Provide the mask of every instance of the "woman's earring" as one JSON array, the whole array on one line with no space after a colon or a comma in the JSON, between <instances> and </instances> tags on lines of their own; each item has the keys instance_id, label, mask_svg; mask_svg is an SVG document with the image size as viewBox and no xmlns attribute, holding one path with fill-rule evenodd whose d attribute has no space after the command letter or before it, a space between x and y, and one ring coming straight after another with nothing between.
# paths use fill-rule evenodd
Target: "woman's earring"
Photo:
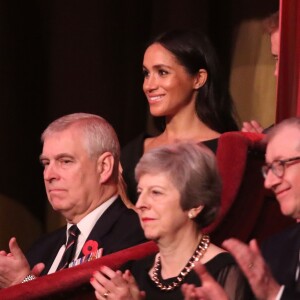
<instances>
[{"instance_id":1,"label":"woman's earring","mask_svg":"<svg viewBox=\"0 0 300 300\"><path fill-rule=\"evenodd\" d=\"M193 220L194 216L192 212L191 210L188 214L188 216L191 220L192 218Z\"/></svg>"}]
</instances>

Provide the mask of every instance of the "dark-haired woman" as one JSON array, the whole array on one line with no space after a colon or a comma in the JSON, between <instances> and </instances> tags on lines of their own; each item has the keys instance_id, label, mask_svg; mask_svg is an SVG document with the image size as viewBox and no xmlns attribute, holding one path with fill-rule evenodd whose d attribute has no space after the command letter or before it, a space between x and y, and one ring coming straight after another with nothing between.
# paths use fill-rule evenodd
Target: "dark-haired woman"
<instances>
[{"instance_id":1,"label":"dark-haired woman","mask_svg":"<svg viewBox=\"0 0 300 300\"><path fill-rule=\"evenodd\" d=\"M141 156L146 152L153 148L180 140L192 140L196 142L204 142L212 151L216 151L218 138L222 132L237 130L237 126L234 117L234 108L228 90L225 85L214 49L205 35L199 32L186 30L173 30L160 35L151 42L144 53L143 68L144 78L143 89L147 98L151 115L155 117L164 117L162 133L156 136L141 135L131 142L121 152L121 162L123 169L123 174L127 187L129 198L135 203L137 198L136 191L136 183L134 177L134 169Z\"/></svg>"}]
</instances>

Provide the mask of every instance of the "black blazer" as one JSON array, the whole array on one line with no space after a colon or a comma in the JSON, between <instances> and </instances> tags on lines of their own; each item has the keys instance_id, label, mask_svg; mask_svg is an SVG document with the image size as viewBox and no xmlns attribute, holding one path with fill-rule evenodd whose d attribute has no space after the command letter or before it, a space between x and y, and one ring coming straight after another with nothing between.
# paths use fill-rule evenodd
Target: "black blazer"
<instances>
[{"instance_id":1,"label":"black blazer","mask_svg":"<svg viewBox=\"0 0 300 300\"><path fill-rule=\"evenodd\" d=\"M285 300L292 299L300 299L300 291L296 291L295 286L295 277L297 265L299 259L300 239L300 222L291 227L278 234L273 236L267 240L262 244L262 253L270 268L273 275L279 284L287 286L286 287L283 294L281 298Z\"/></svg>"},{"instance_id":2,"label":"black blazer","mask_svg":"<svg viewBox=\"0 0 300 300\"><path fill-rule=\"evenodd\" d=\"M280 299L281 300L299 300L300 298L300 293L299 291L295 291L295 289L291 288L285 288L283 293Z\"/></svg>"},{"instance_id":3,"label":"black blazer","mask_svg":"<svg viewBox=\"0 0 300 300\"><path fill-rule=\"evenodd\" d=\"M117 198L107 209L97 221L87 240L94 240L98 242L99 246L103 248L103 255L105 255L127 248L146 241L146 240L137 215L133 210L129 209L125 206L120 198ZM46 235L38 240L29 250L26 256L29 262L31 268L37 263L42 262L46 265L41 275L47 274L60 248L66 241L66 226L51 233ZM83 256L82 251L79 256L79 258Z\"/></svg>"}]
</instances>

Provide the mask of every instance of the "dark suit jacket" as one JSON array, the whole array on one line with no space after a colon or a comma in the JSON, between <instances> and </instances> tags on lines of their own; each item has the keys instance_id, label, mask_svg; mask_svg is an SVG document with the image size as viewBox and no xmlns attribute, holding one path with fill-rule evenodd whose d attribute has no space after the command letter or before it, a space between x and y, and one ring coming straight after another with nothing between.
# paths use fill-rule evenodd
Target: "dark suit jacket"
<instances>
[{"instance_id":1,"label":"dark suit jacket","mask_svg":"<svg viewBox=\"0 0 300 300\"><path fill-rule=\"evenodd\" d=\"M267 240L262 244L262 253L270 268L274 277L281 285L285 285L286 287L282 296L281 299L300 299L300 291L296 291L295 286L295 277L297 265L299 259L300 239L300 222L278 234L273 236Z\"/></svg>"},{"instance_id":2,"label":"dark suit jacket","mask_svg":"<svg viewBox=\"0 0 300 300\"><path fill-rule=\"evenodd\" d=\"M109 206L96 223L87 240L94 240L98 242L99 248L103 246L103 255L105 255L127 248L146 241L146 240L137 215L133 210L129 209L125 206L119 197L113 204ZM31 267L40 262L45 263L45 268L42 273L42 275L47 274L60 248L66 241L66 226L63 227L39 239L29 250L26 256ZM83 256L82 251L79 257Z\"/></svg>"}]
</instances>

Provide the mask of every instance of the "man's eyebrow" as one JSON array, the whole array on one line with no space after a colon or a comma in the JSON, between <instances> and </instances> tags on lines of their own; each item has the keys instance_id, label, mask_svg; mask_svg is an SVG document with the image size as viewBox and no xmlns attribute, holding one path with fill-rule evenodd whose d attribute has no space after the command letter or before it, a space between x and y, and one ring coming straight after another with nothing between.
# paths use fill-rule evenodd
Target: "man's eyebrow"
<instances>
[{"instance_id":1,"label":"man's eyebrow","mask_svg":"<svg viewBox=\"0 0 300 300\"><path fill-rule=\"evenodd\" d=\"M279 155L278 155L274 157L271 162L267 162L266 160L266 163L270 164L275 161L280 161L285 159L285 156Z\"/></svg>"},{"instance_id":2,"label":"man's eyebrow","mask_svg":"<svg viewBox=\"0 0 300 300\"><path fill-rule=\"evenodd\" d=\"M58 159L67 157L68 158L74 158L73 155L72 155L68 153L61 153L57 155L53 158L57 160ZM39 160L41 161L44 160L48 160L50 159L46 156L42 154L39 156Z\"/></svg>"}]
</instances>

